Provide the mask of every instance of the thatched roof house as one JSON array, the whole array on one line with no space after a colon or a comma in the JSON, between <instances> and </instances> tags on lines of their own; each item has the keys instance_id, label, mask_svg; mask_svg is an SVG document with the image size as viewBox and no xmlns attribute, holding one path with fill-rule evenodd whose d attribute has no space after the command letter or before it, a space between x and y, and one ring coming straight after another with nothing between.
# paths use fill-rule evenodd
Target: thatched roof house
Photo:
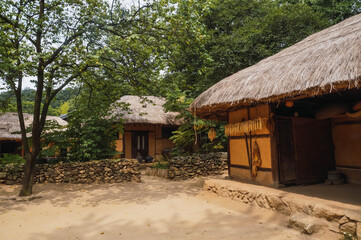
<instances>
[{"instance_id":1,"label":"thatched roof house","mask_svg":"<svg viewBox=\"0 0 361 240\"><path fill-rule=\"evenodd\" d=\"M118 152L122 152L122 156L129 158L143 158L143 161L148 155L155 159L161 159L163 153L174 147L173 142L169 139L172 134L182 123L182 119L177 118L178 113L172 112L166 112L163 106L166 101L164 98L152 96L135 96L127 95L120 98L114 105L111 116L122 120L124 124L124 133L119 135L116 148Z\"/></svg>"},{"instance_id":2,"label":"thatched roof house","mask_svg":"<svg viewBox=\"0 0 361 240\"><path fill-rule=\"evenodd\" d=\"M307 97L328 93L342 89L360 87L361 75L361 13L331 27L312 35L292 46L287 48L282 51L232 75L222 80L204 92L191 104L190 109L193 113L199 116L208 116L218 111L224 111L225 109L245 106L257 102L266 102L279 101L280 99L300 96Z\"/></svg>"},{"instance_id":3,"label":"thatched roof house","mask_svg":"<svg viewBox=\"0 0 361 240\"><path fill-rule=\"evenodd\" d=\"M7 139L21 139L21 132L20 125L17 113L7 112L6 113L0 114L0 140ZM32 124L33 119L33 115L31 114L24 113L25 126L28 127ZM47 116L47 120L52 120L57 121L59 125L63 126L67 125L67 122L58 117L54 116Z\"/></svg>"},{"instance_id":4,"label":"thatched roof house","mask_svg":"<svg viewBox=\"0 0 361 240\"><path fill-rule=\"evenodd\" d=\"M196 116L209 119L225 119L229 122L224 131L229 137L229 175L234 178L251 180L262 184L278 186L292 184L306 184L325 181L330 170L336 170L342 172L349 182L361 183L361 26L361 13L331 27L312 35L292 46L220 81L197 97L191 105L189 110ZM342 182L341 178L336 182Z\"/></svg>"},{"instance_id":5,"label":"thatched roof house","mask_svg":"<svg viewBox=\"0 0 361 240\"><path fill-rule=\"evenodd\" d=\"M11 153L11 154L15 153L23 155L21 140L20 125L17 113L8 112L0 114L0 154L5 153ZM63 126L67 125L67 122L58 117L54 116L47 116L47 120L52 120L58 122L59 125ZM32 124L33 119L33 115L31 114L24 113L25 126L28 127ZM28 133L27 136L30 137L32 133Z\"/></svg>"},{"instance_id":6,"label":"thatched roof house","mask_svg":"<svg viewBox=\"0 0 361 240\"><path fill-rule=\"evenodd\" d=\"M121 104L112 110L112 115L123 119L125 124L147 124L170 125L181 125L181 120L177 117L179 113L173 112L166 112L163 106L166 101L164 98L152 96L143 96L125 95L119 99L116 103ZM125 111L122 107L125 104L127 108Z\"/></svg>"}]
</instances>

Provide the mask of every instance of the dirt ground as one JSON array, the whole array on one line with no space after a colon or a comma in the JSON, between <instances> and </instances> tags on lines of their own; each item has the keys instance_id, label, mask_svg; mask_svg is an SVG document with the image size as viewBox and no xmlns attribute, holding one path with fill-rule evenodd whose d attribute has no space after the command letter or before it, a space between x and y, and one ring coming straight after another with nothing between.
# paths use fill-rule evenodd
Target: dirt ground
<instances>
[{"instance_id":1,"label":"dirt ground","mask_svg":"<svg viewBox=\"0 0 361 240\"><path fill-rule=\"evenodd\" d=\"M288 217L268 210L252 207L202 191L203 179L198 179L176 182L169 181L155 177L142 176L143 183L98 184L90 185L58 184L40 184L34 186L35 199L28 201L13 200L19 190L19 186L0 186L0 239L24 240L61 239L174 239L294 239L338 239L335 235L331 235L327 232L320 232L311 236L304 235L295 230L287 228Z\"/></svg>"}]
</instances>

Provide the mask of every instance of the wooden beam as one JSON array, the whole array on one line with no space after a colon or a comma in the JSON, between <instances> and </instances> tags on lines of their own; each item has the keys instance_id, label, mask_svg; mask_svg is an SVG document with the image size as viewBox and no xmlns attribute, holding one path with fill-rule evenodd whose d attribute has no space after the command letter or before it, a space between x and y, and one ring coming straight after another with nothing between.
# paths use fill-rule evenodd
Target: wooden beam
<instances>
[{"instance_id":1,"label":"wooden beam","mask_svg":"<svg viewBox=\"0 0 361 240\"><path fill-rule=\"evenodd\" d=\"M249 170L250 168L250 167L245 165L231 164L230 167L232 168L236 168ZM260 171L266 172L270 172L273 170L270 168L263 168L261 167L257 169Z\"/></svg>"},{"instance_id":2,"label":"wooden beam","mask_svg":"<svg viewBox=\"0 0 361 240\"><path fill-rule=\"evenodd\" d=\"M271 134L261 134L257 135L252 135L252 138L266 138L271 136ZM229 136L230 139L244 139L247 137L243 136Z\"/></svg>"}]
</instances>

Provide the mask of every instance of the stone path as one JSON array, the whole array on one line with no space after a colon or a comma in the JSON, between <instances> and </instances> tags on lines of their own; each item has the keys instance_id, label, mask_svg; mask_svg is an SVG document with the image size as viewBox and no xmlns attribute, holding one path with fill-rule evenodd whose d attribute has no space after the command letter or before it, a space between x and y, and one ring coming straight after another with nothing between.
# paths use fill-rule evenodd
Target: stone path
<instances>
[{"instance_id":1,"label":"stone path","mask_svg":"<svg viewBox=\"0 0 361 240\"><path fill-rule=\"evenodd\" d=\"M155 177L142 176L143 183L124 183L83 185L67 184L43 184L35 185L34 189L35 193L34 197L26 201L14 197L19 190L19 186L0 186L0 239L24 240L61 239L196 239L316 239L338 239L340 236L327 232L322 232L309 236L287 227L289 217L266 209L257 208L236 202L226 198L219 197L213 193L202 191L204 179L199 178L191 180L175 182Z\"/></svg>"}]
</instances>

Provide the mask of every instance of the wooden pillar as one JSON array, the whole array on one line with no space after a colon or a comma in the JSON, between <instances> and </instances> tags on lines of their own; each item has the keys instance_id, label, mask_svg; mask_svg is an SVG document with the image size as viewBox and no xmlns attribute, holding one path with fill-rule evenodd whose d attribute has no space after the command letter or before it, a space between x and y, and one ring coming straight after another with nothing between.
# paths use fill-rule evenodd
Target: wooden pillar
<instances>
[{"instance_id":1,"label":"wooden pillar","mask_svg":"<svg viewBox=\"0 0 361 240\"><path fill-rule=\"evenodd\" d=\"M23 143L21 143L21 156L24 157L25 155L24 150Z\"/></svg>"},{"instance_id":2,"label":"wooden pillar","mask_svg":"<svg viewBox=\"0 0 361 240\"><path fill-rule=\"evenodd\" d=\"M280 185L279 167L278 150L278 130L277 117L275 113L275 109L276 107L274 105L270 105L270 121L273 126L273 127L270 132L271 134L271 163L272 177L274 186L278 188Z\"/></svg>"},{"instance_id":3,"label":"wooden pillar","mask_svg":"<svg viewBox=\"0 0 361 240\"><path fill-rule=\"evenodd\" d=\"M153 161L157 160L157 150L156 152L157 146L157 125L154 125L154 157Z\"/></svg>"},{"instance_id":4,"label":"wooden pillar","mask_svg":"<svg viewBox=\"0 0 361 240\"><path fill-rule=\"evenodd\" d=\"M228 171L228 175L231 179L231 166L230 162L231 158L230 143L230 136L228 136L227 139L227 154L228 152L227 157ZM229 111L227 111L227 121L229 124Z\"/></svg>"}]
</instances>

